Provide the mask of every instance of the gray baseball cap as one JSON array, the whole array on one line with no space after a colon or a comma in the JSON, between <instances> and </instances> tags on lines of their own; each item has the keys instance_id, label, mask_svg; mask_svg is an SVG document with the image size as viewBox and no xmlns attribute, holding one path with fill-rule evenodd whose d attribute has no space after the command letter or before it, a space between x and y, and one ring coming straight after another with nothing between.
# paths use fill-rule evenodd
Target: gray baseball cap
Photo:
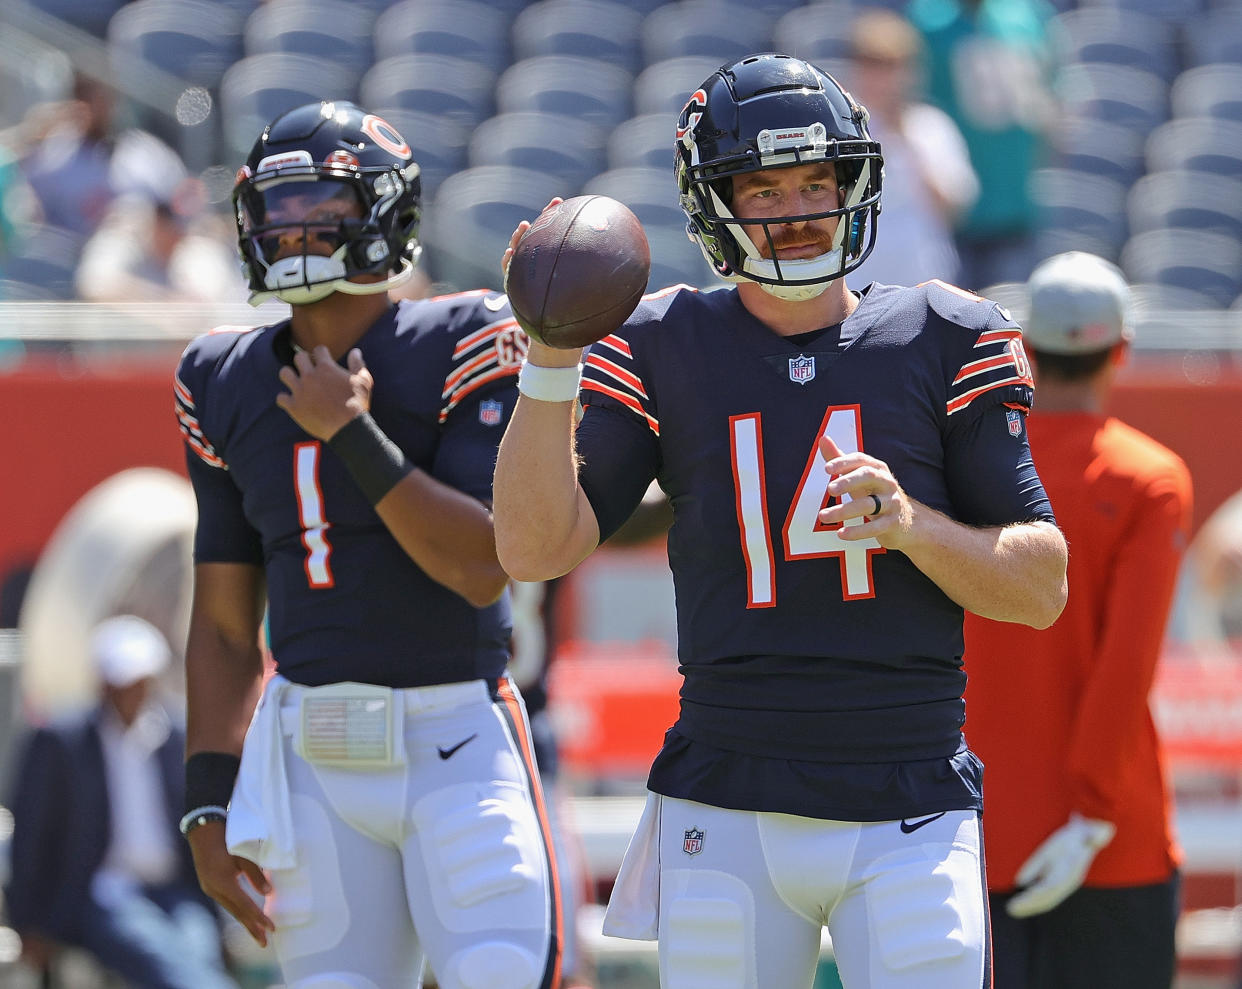
<instances>
[{"instance_id":1,"label":"gray baseball cap","mask_svg":"<svg viewBox=\"0 0 1242 989\"><path fill-rule=\"evenodd\" d=\"M1054 354L1074 355L1099 352L1133 336L1128 320L1129 288L1120 269L1096 255L1074 251L1053 256L1037 266L1026 284L1029 299L1028 314L1023 329L1024 339L1031 349Z\"/></svg>"}]
</instances>

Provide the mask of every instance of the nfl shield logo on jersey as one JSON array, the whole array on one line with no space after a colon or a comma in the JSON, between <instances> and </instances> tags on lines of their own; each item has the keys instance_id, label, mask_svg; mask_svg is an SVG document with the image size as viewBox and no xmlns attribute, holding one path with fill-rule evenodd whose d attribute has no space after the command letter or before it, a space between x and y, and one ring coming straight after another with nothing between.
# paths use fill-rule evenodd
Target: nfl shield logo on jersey
<instances>
[{"instance_id":1,"label":"nfl shield logo on jersey","mask_svg":"<svg viewBox=\"0 0 1242 989\"><path fill-rule=\"evenodd\" d=\"M482 424L490 426L494 426L500 424L503 416L503 402L492 400L484 400L480 402L479 411L479 419Z\"/></svg>"},{"instance_id":2,"label":"nfl shield logo on jersey","mask_svg":"<svg viewBox=\"0 0 1242 989\"><path fill-rule=\"evenodd\" d=\"M1008 426L1008 430L1012 436L1017 437L1021 436L1022 432L1022 414L1018 411L1014 409L1007 409L1006 415Z\"/></svg>"},{"instance_id":3,"label":"nfl shield logo on jersey","mask_svg":"<svg viewBox=\"0 0 1242 989\"><path fill-rule=\"evenodd\" d=\"M702 850L704 831L693 828L684 832L683 851L689 855L694 855L698 853Z\"/></svg>"},{"instance_id":4,"label":"nfl shield logo on jersey","mask_svg":"<svg viewBox=\"0 0 1242 989\"><path fill-rule=\"evenodd\" d=\"M799 355L798 357L789 359L789 374L791 381L801 384L806 384L814 378L816 373L815 364L815 358Z\"/></svg>"}]
</instances>

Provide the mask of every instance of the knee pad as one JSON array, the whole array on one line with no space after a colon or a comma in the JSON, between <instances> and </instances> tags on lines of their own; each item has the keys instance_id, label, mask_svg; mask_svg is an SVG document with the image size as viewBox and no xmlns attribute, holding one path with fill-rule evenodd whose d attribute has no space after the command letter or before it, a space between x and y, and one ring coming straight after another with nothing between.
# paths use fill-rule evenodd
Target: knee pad
<instances>
[{"instance_id":1,"label":"knee pad","mask_svg":"<svg viewBox=\"0 0 1242 989\"><path fill-rule=\"evenodd\" d=\"M545 848L536 816L524 792L516 786L492 785L480 796L481 785L472 783L444 788L420 799L413 808L413 838L425 867L431 900L439 919L448 929L462 933L520 929L529 930L546 928L549 885Z\"/></svg>"},{"instance_id":2,"label":"knee pad","mask_svg":"<svg viewBox=\"0 0 1242 989\"><path fill-rule=\"evenodd\" d=\"M985 930L978 859L968 851L955 848L942 861L917 849L879 861L878 874L870 883L866 904L882 959L889 968L897 971L953 962L974 954L982 954Z\"/></svg>"},{"instance_id":3,"label":"knee pad","mask_svg":"<svg viewBox=\"0 0 1242 989\"><path fill-rule=\"evenodd\" d=\"M289 984L287 989L382 989L377 984L365 977L354 973L344 972L331 972L318 974L302 979L297 980Z\"/></svg>"},{"instance_id":4,"label":"knee pad","mask_svg":"<svg viewBox=\"0 0 1242 989\"><path fill-rule=\"evenodd\" d=\"M662 914L659 933L662 984L673 988L685 986L711 986L715 989L741 989L753 983L754 957L752 937L754 911L750 891L739 878L722 873L697 871L685 875L689 881L679 895L669 903ZM679 885L674 877L675 869L665 874L670 886Z\"/></svg>"},{"instance_id":5,"label":"knee pad","mask_svg":"<svg viewBox=\"0 0 1242 989\"><path fill-rule=\"evenodd\" d=\"M511 942L494 941L478 944L459 952L448 960L445 974L436 973L442 989L538 989L543 974L541 965L535 955L521 946Z\"/></svg>"}]
</instances>

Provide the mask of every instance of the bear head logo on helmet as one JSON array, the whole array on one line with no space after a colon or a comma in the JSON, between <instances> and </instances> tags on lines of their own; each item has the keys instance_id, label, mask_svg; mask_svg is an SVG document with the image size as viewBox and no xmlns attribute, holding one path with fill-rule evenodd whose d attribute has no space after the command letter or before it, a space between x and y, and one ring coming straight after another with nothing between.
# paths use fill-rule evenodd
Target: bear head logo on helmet
<instances>
[{"instance_id":1,"label":"bear head logo on helmet","mask_svg":"<svg viewBox=\"0 0 1242 989\"><path fill-rule=\"evenodd\" d=\"M232 195L243 266L249 281L250 302L256 305L273 297L292 304L310 304L338 291L357 295L384 292L411 277L421 251L417 239L421 210L420 169L407 142L388 122L346 101L325 101L305 105L282 114L266 127L238 174Z\"/></svg>"}]
</instances>

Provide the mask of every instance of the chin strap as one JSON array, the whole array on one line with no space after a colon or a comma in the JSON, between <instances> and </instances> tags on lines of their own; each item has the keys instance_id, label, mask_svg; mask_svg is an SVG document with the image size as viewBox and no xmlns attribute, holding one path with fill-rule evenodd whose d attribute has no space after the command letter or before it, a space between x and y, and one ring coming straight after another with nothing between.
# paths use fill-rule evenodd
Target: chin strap
<instances>
[{"instance_id":1,"label":"chin strap","mask_svg":"<svg viewBox=\"0 0 1242 989\"><path fill-rule=\"evenodd\" d=\"M836 242L846 224L844 216L838 226L833 250L813 258L779 262L779 272L776 261L763 258L747 231L745 225L727 222L733 215L714 189L709 187L715 210L746 255L741 271L727 280L754 280L769 294L787 301L804 301L821 295L827 288L829 282L838 275L841 265L841 252ZM745 278L749 274L767 279L788 278L798 282L808 278L801 284L781 284Z\"/></svg>"},{"instance_id":2,"label":"chin strap","mask_svg":"<svg viewBox=\"0 0 1242 989\"><path fill-rule=\"evenodd\" d=\"M288 258L274 264L268 270L267 281L300 274L300 279L289 284L251 293L248 300L253 307L274 298L295 305L309 304L321 300L334 292L356 295L376 294L387 291L408 281L413 275L422 251L422 247L415 247L411 257L401 256L398 269L385 279L375 282L357 282L349 280L343 273L343 264L337 256L325 257L311 255ZM321 268L320 277L310 277L313 268ZM280 268L284 260L293 263Z\"/></svg>"}]
</instances>

